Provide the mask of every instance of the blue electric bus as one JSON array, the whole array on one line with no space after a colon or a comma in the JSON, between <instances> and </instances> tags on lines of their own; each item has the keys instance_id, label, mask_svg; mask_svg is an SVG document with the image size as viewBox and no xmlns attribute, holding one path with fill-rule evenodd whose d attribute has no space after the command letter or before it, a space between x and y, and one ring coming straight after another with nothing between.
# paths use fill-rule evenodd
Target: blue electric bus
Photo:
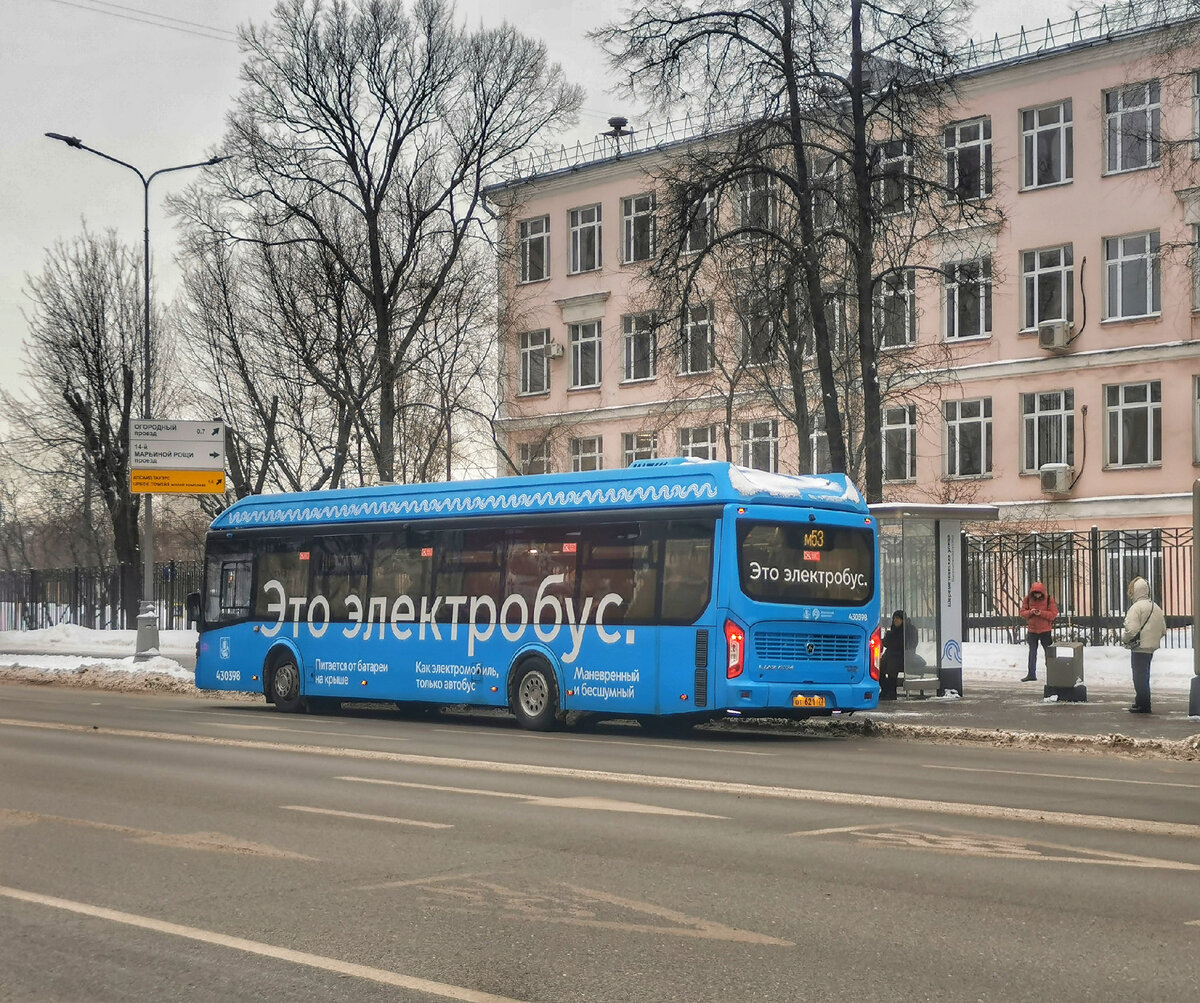
<instances>
[{"instance_id":1,"label":"blue electric bus","mask_svg":"<svg viewBox=\"0 0 1200 1003\"><path fill-rule=\"evenodd\" d=\"M569 711L649 721L697 722L730 714L797 718L877 706L880 605L877 526L858 490L842 475L786 476L706 460L641 460L622 470L246 497L215 518L206 540L205 593L191 597L199 634L196 684L200 689L260 692L281 711L319 711L352 700L507 708L526 729L548 730Z\"/></svg>"}]
</instances>

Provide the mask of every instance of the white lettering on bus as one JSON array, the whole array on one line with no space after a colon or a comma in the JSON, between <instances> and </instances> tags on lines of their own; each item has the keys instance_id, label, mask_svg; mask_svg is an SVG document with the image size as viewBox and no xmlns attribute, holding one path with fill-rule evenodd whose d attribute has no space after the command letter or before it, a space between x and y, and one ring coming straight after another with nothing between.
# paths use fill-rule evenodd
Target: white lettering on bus
<instances>
[{"instance_id":1,"label":"white lettering on bus","mask_svg":"<svg viewBox=\"0 0 1200 1003\"><path fill-rule=\"evenodd\" d=\"M566 626L570 644L561 657L564 663L573 664L580 654L589 620L594 611L593 625L600 640L607 645L619 642L623 632L605 627L606 611L625 602L619 594L609 592L598 600L588 595L577 612L573 597L559 598L549 590L566 582L562 573L547 576L538 585L533 605L534 618L524 594L509 594L498 607L494 597L461 595L421 597L419 607L413 597L401 594L392 603L388 617L387 596L369 596L365 612L362 598L352 592L344 598L348 622L341 630L344 637L371 641L377 623L379 640L386 638L385 624L390 623L392 637L402 642L412 638L413 628L399 625L417 623L417 638L424 641L427 625L433 641L443 640L437 617L443 602L450 610L450 640L458 640L459 625L466 627L468 656L475 656L476 643L490 640L498 626L505 641L520 641L532 622L535 636L545 644L554 641ZM282 629L290 609L294 636L299 636L303 607L308 635L321 639L331 623L331 608L326 596L288 597L283 583L274 578L263 585L264 593L277 599L266 604L267 613L277 616L273 623L260 629L264 637L274 637ZM632 643L634 630L625 631L626 643Z\"/></svg>"}]
</instances>

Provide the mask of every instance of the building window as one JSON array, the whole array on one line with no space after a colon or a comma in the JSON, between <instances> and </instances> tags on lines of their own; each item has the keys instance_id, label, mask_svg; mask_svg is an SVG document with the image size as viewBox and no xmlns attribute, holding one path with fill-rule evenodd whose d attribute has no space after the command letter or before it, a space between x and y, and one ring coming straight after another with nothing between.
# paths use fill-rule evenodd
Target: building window
<instances>
[{"instance_id":1,"label":"building window","mask_svg":"<svg viewBox=\"0 0 1200 1003\"><path fill-rule=\"evenodd\" d=\"M1124 86L1104 92L1106 165L1106 173L1112 173L1139 169L1158 164L1160 160L1161 122L1160 85L1156 79L1148 82Z\"/></svg>"},{"instance_id":2,"label":"building window","mask_svg":"<svg viewBox=\"0 0 1200 1003\"><path fill-rule=\"evenodd\" d=\"M572 471L577 472L595 471L603 469L603 456L602 437L598 436L570 438L569 447Z\"/></svg>"},{"instance_id":3,"label":"building window","mask_svg":"<svg viewBox=\"0 0 1200 1003\"><path fill-rule=\"evenodd\" d=\"M886 274L880 282L875 295L875 325L877 342L882 349L908 347L915 343L916 323L915 269L903 269Z\"/></svg>"},{"instance_id":4,"label":"building window","mask_svg":"<svg viewBox=\"0 0 1200 1003\"><path fill-rule=\"evenodd\" d=\"M525 475L550 473L549 444L545 441L532 443L522 443L518 445L518 461L521 474Z\"/></svg>"},{"instance_id":5,"label":"building window","mask_svg":"<svg viewBox=\"0 0 1200 1003\"><path fill-rule=\"evenodd\" d=\"M697 427L679 429L679 451L681 456L707 460L717 460L718 454L717 425L708 425Z\"/></svg>"},{"instance_id":6,"label":"building window","mask_svg":"<svg viewBox=\"0 0 1200 1003\"><path fill-rule=\"evenodd\" d=\"M881 212L886 215L905 213L910 207L912 166L911 143L907 140L894 140L877 146L878 172L875 184L877 201Z\"/></svg>"},{"instance_id":7,"label":"building window","mask_svg":"<svg viewBox=\"0 0 1200 1003\"><path fill-rule=\"evenodd\" d=\"M962 339L990 335L992 319L992 278L991 257L986 257L977 260L945 266L946 282L946 339Z\"/></svg>"},{"instance_id":8,"label":"building window","mask_svg":"<svg viewBox=\"0 0 1200 1003\"><path fill-rule=\"evenodd\" d=\"M1193 296L1192 307L1193 311L1200 311L1200 224L1192 224L1192 242L1190 258L1190 263L1192 275L1192 292Z\"/></svg>"},{"instance_id":9,"label":"building window","mask_svg":"<svg viewBox=\"0 0 1200 1003\"><path fill-rule=\"evenodd\" d=\"M549 362L546 353L550 340L550 330L541 330L519 334L519 352L520 360L519 393L523 395L544 393L550 390Z\"/></svg>"},{"instance_id":10,"label":"building window","mask_svg":"<svg viewBox=\"0 0 1200 1003\"><path fill-rule=\"evenodd\" d=\"M988 117L949 126L944 130L944 140L947 176L947 201L957 200L964 201L982 198L992 193L992 158L991 123Z\"/></svg>"},{"instance_id":11,"label":"building window","mask_svg":"<svg viewBox=\"0 0 1200 1003\"><path fill-rule=\"evenodd\" d=\"M1072 104L1069 100L1021 112L1023 163L1022 188L1029 189L1062 183L1073 179Z\"/></svg>"},{"instance_id":12,"label":"building window","mask_svg":"<svg viewBox=\"0 0 1200 1003\"><path fill-rule=\"evenodd\" d=\"M742 354L743 364L749 366L765 365L772 362L775 356L776 328L774 316L761 312L754 312L742 318Z\"/></svg>"},{"instance_id":13,"label":"building window","mask_svg":"<svg viewBox=\"0 0 1200 1003\"><path fill-rule=\"evenodd\" d=\"M1058 320L1073 321L1073 253L1072 244L1040 250L1022 252L1022 263L1024 310L1024 330L1035 330L1041 323Z\"/></svg>"},{"instance_id":14,"label":"building window","mask_svg":"<svg viewBox=\"0 0 1200 1003\"><path fill-rule=\"evenodd\" d=\"M622 437L624 462L627 467L637 460L645 460L656 459L658 455L657 432L639 432L637 433L624 433Z\"/></svg>"},{"instance_id":15,"label":"building window","mask_svg":"<svg viewBox=\"0 0 1200 1003\"><path fill-rule=\"evenodd\" d=\"M599 204L569 211L570 247L569 273L574 274L600 269L602 263L601 252L601 206Z\"/></svg>"},{"instance_id":16,"label":"building window","mask_svg":"<svg viewBox=\"0 0 1200 1003\"><path fill-rule=\"evenodd\" d=\"M623 315L624 362L623 377L624 381L633 381L653 379L656 375L657 334L651 314Z\"/></svg>"},{"instance_id":17,"label":"building window","mask_svg":"<svg viewBox=\"0 0 1200 1003\"><path fill-rule=\"evenodd\" d=\"M1023 436L1021 456L1021 473L1036 473L1047 463L1062 463L1073 465L1074 460L1073 445L1074 433L1073 390L1025 393L1020 396L1023 422Z\"/></svg>"},{"instance_id":18,"label":"building window","mask_svg":"<svg viewBox=\"0 0 1200 1003\"><path fill-rule=\"evenodd\" d=\"M814 158L811 174L812 198L812 209L814 225L820 229L826 229L835 225L840 215L839 208L843 194L843 177L838 160L833 155L823 154Z\"/></svg>"},{"instance_id":19,"label":"building window","mask_svg":"<svg viewBox=\"0 0 1200 1003\"><path fill-rule=\"evenodd\" d=\"M983 476L992 474L992 401L990 397L973 400L944 402L946 475L950 478Z\"/></svg>"},{"instance_id":20,"label":"building window","mask_svg":"<svg viewBox=\"0 0 1200 1003\"><path fill-rule=\"evenodd\" d=\"M752 231L773 231L777 229L778 221L778 201L774 186L774 180L769 174L759 172L738 177L739 203L739 225ZM745 235L751 239L762 234L752 232Z\"/></svg>"},{"instance_id":21,"label":"building window","mask_svg":"<svg viewBox=\"0 0 1200 1003\"><path fill-rule=\"evenodd\" d=\"M916 410L915 405L884 408L881 433L883 457L883 478L885 482L902 482L914 480L916 476Z\"/></svg>"},{"instance_id":22,"label":"building window","mask_svg":"<svg viewBox=\"0 0 1200 1003\"><path fill-rule=\"evenodd\" d=\"M1193 158L1200 158L1200 70L1192 73L1192 154Z\"/></svg>"},{"instance_id":23,"label":"building window","mask_svg":"<svg viewBox=\"0 0 1200 1003\"><path fill-rule=\"evenodd\" d=\"M710 372L712 367L712 353L714 337L711 304L688 307L685 317L684 332L680 358L680 374L692 374Z\"/></svg>"},{"instance_id":24,"label":"building window","mask_svg":"<svg viewBox=\"0 0 1200 1003\"><path fill-rule=\"evenodd\" d=\"M520 283L544 280L549 277L550 248L549 243L549 216L544 216L519 222Z\"/></svg>"},{"instance_id":25,"label":"building window","mask_svg":"<svg viewBox=\"0 0 1200 1003\"><path fill-rule=\"evenodd\" d=\"M830 453L828 436L825 424L825 415L823 411L810 412L810 430L809 437L810 459L810 469L812 473L824 473L833 471Z\"/></svg>"},{"instance_id":26,"label":"building window","mask_svg":"<svg viewBox=\"0 0 1200 1003\"><path fill-rule=\"evenodd\" d=\"M569 325L571 375L570 388L575 389L599 386L601 369L600 321L593 321Z\"/></svg>"},{"instance_id":27,"label":"building window","mask_svg":"<svg viewBox=\"0 0 1200 1003\"><path fill-rule=\"evenodd\" d=\"M656 198L654 192L644 195L622 198L623 261L627 263L648 260L655 252L655 237L656 233L655 220Z\"/></svg>"},{"instance_id":28,"label":"building window","mask_svg":"<svg viewBox=\"0 0 1200 1003\"><path fill-rule=\"evenodd\" d=\"M1159 231L1142 233L1104 239L1105 255L1106 319L1131 318L1159 314L1161 307L1159 245Z\"/></svg>"},{"instance_id":29,"label":"building window","mask_svg":"<svg viewBox=\"0 0 1200 1003\"><path fill-rule=\"evenodd\" d=\"M774 419L740 423L741 465L771 472L777 472L778 456L778 422Z\"/></svg>"},{"instance_id":30,"label":"building window","mask_svg":"<svg viewBox=\"0 0 1200 1003\"><path fill-rule=\"evenodd\" d=\"M1200 376L1193 376L1193 413L1192 417L1193 427L1193 462L1200 465Z\"/></svg>"},{"instance_id":31,"label":"building window","mask_svg":"<svg viewBox=\"0 0 1200 1003\"><path fill-rule=\"evenodd\" d=\"M684 222L685 232L684 251L689 253L702 251L708 247L715 233L716 211L716 197L710 193L706 193L692 202L688 208L688 215Z\"/></svg>"},{"instance_id":32,"label":"building window","mask_svg":"<svg viewBox=\"0 0 1200 1003\"><path fill-rule=\"evenodd\" d=\"M1161 382L1154 381L1105 386L1107 444L1106 464L1110 467L1161 465L1162 455L1161 401Z\"/></svg>"}]
</instances>

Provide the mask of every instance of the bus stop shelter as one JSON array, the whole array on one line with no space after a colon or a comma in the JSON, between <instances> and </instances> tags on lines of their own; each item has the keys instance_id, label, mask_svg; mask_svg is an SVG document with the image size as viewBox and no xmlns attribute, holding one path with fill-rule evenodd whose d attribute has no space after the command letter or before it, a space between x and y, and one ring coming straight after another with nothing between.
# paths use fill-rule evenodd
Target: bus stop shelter
<instances>
[{"instance_id":1,"label":"bus stop shelter","mask_svg":"<svg viewBox=\"0 0 1200 1003\"><path fill-rule=\"evenodd\" d=\"M881 503L869 506L879 525L883 629L891 622L891 611L901 609L918 630L916 651L905 650L904 693L963 691L962 668L962 646L965 636L966 561L961 538L963 524L997 520L998 507L984 504Z\"/></svg>"}]
</instances>

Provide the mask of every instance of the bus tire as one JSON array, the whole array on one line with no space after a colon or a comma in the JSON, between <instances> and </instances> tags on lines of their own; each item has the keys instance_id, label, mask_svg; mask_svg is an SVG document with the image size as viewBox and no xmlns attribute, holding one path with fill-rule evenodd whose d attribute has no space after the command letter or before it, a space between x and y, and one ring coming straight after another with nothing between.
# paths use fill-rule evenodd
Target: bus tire
<instances>
[{"instance_id":1,"label":"bus tire","mask_svg":"<svg viewBox=\"0 0 1200 1003\"><path fill-rule=\"evenodd\" d=\"M289 652L279 656L275 661L271 671L269 688L271 699L278 711L286 713L297 713L304 709L304 701L300 691L300 671L293 656Z\"/></svg>"},{"instance_id":2,"label":"bus tire","mask_svg":"<svg viewBox=\"0 0 1200 1003\"><path fill-rule=\"evenodd\" d=\"M537 731L547 731L555 728L558 711L558 691L554 673L546 661L540 658L531 658L522 663L513 673L510 691L510 708L522 728Z\"/></svg>"}]
</instances>

